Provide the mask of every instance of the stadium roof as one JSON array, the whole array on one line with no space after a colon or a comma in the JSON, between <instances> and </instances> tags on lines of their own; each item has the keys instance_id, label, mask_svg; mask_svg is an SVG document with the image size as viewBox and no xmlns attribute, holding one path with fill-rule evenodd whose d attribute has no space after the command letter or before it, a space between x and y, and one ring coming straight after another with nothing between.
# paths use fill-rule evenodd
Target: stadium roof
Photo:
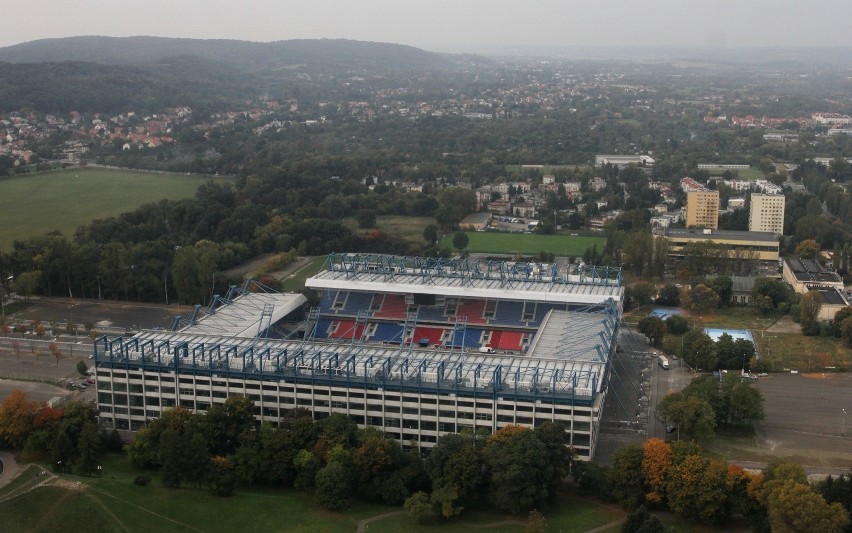
<instances>
[{"instance_id":1,"label":"stadium roof","mask_svg":"<svg viewBox=\"0 0 852 533\"><path fill-rule=\"evenodd\" d=\"M306 297L297 293L252 293L243 294L231 301L227 301L210 313L202 317L195 323L181 329L181 333L220 335L231 337L243 337L254 338L265 329L278 321L307 301Z\"/></svg>"},{"instance_id":2,"label":"stadium roof","mask_svg":"<svg viewBox=\"0 0 852 533\"><path fill-rule=\"evenodd\" d=\"M331 254L324 269L306 281L306 287L321 290L327 289L406 294L435 294L455 297L584 304L591 305L604 303L611 299L621 303L623 293L620 268L590 266L561 268L555 264L531 263L500 261L482 261L463 259L437 259L374 255Z\"/></svg>"},{"instance_id":3,"label":"stadium roof","mask_svg":"<svg viewBox=\"0 0 852 533\"><path fill-rule=\"evenodd\" d=\"M288 340L236 337L223 333L205 333L189 328L179 332L144 330L130 339L100 337L95 344L95 362L120 366L139 367L152 366L161 370L183 372L202 371L235 373L246 379L270 379L280 375L304 379L349 382L354 380L389 385L472 389L497 394L552 394L592 400L603 384L608 357L614 350L613 343L618 327L618 312L611 300L608 307L600 311L551 313L544 327L546 331L543 340L534 344L530 354L525 356L467 351L458 348L378 345L355 341L337 342L326 340Z\"/></svg>"},{"instance_id":4,"label":"stadium roof","mask_svg":"<svg viewBox=\"0 0 852 533\"><path fill-rule=\"evenodd\" d=\"M569 311L553 310L548 313L537 333L527 353L529 357L538 358L554 358L579 362L606 362L607 355L605 351L608 346L606 339L612 334L612 327L606 317L598 313L574 312Z\"/></svg>"}]
</instances>

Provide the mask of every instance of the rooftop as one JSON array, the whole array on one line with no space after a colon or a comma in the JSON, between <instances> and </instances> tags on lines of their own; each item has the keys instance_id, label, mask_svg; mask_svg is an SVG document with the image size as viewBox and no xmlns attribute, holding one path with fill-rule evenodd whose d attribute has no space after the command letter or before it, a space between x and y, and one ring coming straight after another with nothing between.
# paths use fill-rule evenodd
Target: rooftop
<instances>
[{"instance_id":1,"label":"rooftop","mask_svg":"<svg viewBox=\"0 0 852 533\"><path fill-rule=\"evenodd\" d=\"M254 338L265 329L278 321L307 301L306 297L297 293L246 293L232 300L220 300L222 305L209 311L206 315L182 329L181 333L221 335L232 337L243 337Z\"/></svg>"},{"instance_id":2,"label":"rooftop","mask_svg":"<svg viewBox=\"0 0 852 533\"><path fill-rule=\"evenodd\" d=\"M736 231L734 230L711 230L710 233L704 233L706 230L700 229L669 228L667 236L671 238L692 239L717 240L728 240L757 241L778 244L778 238L776 234L769 232Z\"/></svg>"},{"instance_id":3,"label":"rooftop","mask_svg":"<svg viewBox=\"0 0 852 533\"><path fill-rule=\"evenodd\" d=\"M575 266L561 267L555 264L502 261L483 261L467 259L443 259L378 255L331 254L323 270L306 281L306 287L319 290L330 289L403 294L431 294L471 298L568 303L588 305L603 304L611 299L620 303L623 292L620 267Z\"/></svg>"},{"instance_id":4,"label":"rooftop","mask_svg":"<svg viewBox=\"0 0 852 533\"><path fill-rule=\"evenodd\" d=\"M830 289L819 289L819 292L822 298L822 303L830 305L848 305L848 303L838 288L832 288Z\"/></svg>"},{"instance_id":5,"label":"rooftop","mask_svg":"<svg viewBox=\"0 0 852 533\"><path fill-rule=\"evenodd\" d=\"M842 279L836 272L826 269L815 260L807 259L785 259L784 264L785 268L792 272L797 280L804 283L842 283Z\"/></svg>"},{"instance_id":6,"label":"rooftop","mask_svg":"<svg viewBox=\"0 0 852 533\"><path fill-rule=\"evenodd\" d=\"M543 328L542 340L535 342L528 356L516 356L431 347L378 345L347 341L258 339L196 332L143 331L129 339L100 337L95 344L95 363L119 367L150 367L177 372L237 373L243 379L275 379L279 376L290 376L297 380L321 380L333 383L369 382L389 387L476 389L496 394L547 394L591 401L602 387L608 358L614 350L613 340L618 335L619 315L613 301L603 310L550 313Z\"/></svg>"}]
</instances>

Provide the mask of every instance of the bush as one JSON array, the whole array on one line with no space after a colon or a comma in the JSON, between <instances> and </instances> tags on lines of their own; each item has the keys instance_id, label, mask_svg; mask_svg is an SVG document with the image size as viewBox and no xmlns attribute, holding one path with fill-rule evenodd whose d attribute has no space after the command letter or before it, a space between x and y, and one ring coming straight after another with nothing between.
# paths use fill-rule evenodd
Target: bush
<instances>
[{"instance_id":1,"label":"bush","mask_svg":"<svg viewBox=\"0 0 852 533\"><path fill-rule=\"evenodd\" d=\"M405 501L404 508L408 511L409 517L421 524L426 523L435 519L436 515L433 504L431 502L429 495L421 491L415 493Z\"/></svg>"},{"instance_id":2,"label":"bush","mask_svg":"<svg viewBox=\"0 0 852 533\"><path fill-rule=\"evenodd\" d=\"M79 375L83 376L84 375L88 372L88 366L85 361L81 360L76 364L76 371L77 371Z\"/></svg>"},{"instance_id":3,"label":"bush","mask_svg":"<svg viewBox=\"0 0 852 533\"><path fill-rule=\"evenodd\" d=\"M151 478L149 476L145 475L138 475L134 478L133 483L138 486L146 486L151 482Z\"/></svg>"}]
</instances>

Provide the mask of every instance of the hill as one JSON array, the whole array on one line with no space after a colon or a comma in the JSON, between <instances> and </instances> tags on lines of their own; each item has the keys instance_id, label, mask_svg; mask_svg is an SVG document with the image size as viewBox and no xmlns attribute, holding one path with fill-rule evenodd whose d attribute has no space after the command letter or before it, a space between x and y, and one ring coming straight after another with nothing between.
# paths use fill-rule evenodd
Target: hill
<instances>
[{"instance_id":1,"label":"hill","mask_svg":"<svg viewBox=\"0 0 852 533\"><path fill-rule=\"evenodd\" d=\"M71 110L119 113L132 109L143 112L154 112L166 107L189 104L196 108L222 109L226 102L232 102L254 93L253 77L224 64L190 56L174 56L155 63L140 65L108 65L90 62L73 61L41 63L0 63L0 110L34 109L42 112L63 113Z\"/></svg>"},{"instance_id":2,"label":"hill","mask_svg":"<svg viewBox=\"0 0 852 533\"><path fill-rule=\"evenodd\" d=\"M440 69L452 67L453 62L449 57L405 45L347 40L343 39L291 40L266 43L232 40L213 40L149 37L145 36L131 37L80 36L67 38L36 40L0 49L0 61L12 63L34 63L80 61L117 65L132 65L156 62L175 56L191 56L228 65L234 68L255 72L274 70L296 65L303 65L310 70L339 69L355 70L360 69Z\"/></svg>"}]
</instances>

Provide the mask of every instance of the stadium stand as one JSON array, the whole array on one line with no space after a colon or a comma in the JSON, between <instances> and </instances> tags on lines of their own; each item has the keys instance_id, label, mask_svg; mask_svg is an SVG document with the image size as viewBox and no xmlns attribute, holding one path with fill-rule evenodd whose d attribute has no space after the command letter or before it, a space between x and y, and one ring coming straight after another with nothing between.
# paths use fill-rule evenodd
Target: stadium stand
<instances>
[{"instance_id":1,"label":"stadium stand","mask_svg":"<svg viewBox=\"0 0 852 533\"><path fill-rule=\"evenodd\" d=\"M386 294L382 302L380 309L374 313L373 317L380 318L405 319L407 310L407 305L403 295L395 294Z\"/></svg>"},{"instance_id":2,"label":"stadium stand","mask_svg":"<svg viewBox=\"0 0 852 533\"><path fill-rule=\"evenodd\" d=\"M480 299L469 300L465 299L458 308L456 315L460 317L466 317L469 324L486 324L487 320L484 318L484 314L486 302Z\"/></svg>"}]
</instances>

